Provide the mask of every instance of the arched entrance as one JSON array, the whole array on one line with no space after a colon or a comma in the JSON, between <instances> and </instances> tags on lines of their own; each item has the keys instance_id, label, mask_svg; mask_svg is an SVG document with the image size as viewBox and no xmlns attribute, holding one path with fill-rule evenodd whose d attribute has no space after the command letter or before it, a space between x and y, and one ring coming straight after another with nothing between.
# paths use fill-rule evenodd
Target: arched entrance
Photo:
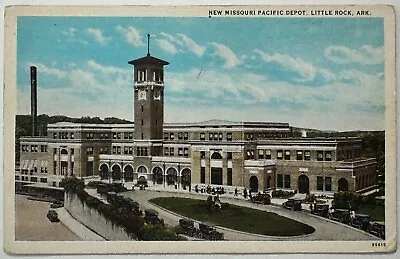
<instances>
[{"instance_id":1,"label":"arched entrance","mask_svg":"<svg viewBox=\"0 0 400 259\"><path fill-rule=\"evenodd\" d=\"M340 178L338 181L338 189L339 193L341 191L348 191L348 183L347 179L343 178Z\"/></svg>"},{"instance_id":2,"label":"arched entrance","mask_svg":"<svg viewBox=\"0 0 400 259\"><path fill-rule=\"evenodd\" d=\"M113 165L112 170L112 176L113 180L120 180L121 178L121 169L119 165Z\"/></svg>"},{"instance_id":3,"label":"arched entrance","mask_svg":"<svg viewBox=\"0 0 400 259\"><path fill-rule=\"evenodd\" d=\"M269 174L266 179L266 189L267 189L271 188L271 177Z\"/></svg>"},{"instance_id":4,"label":"arched entrance","mask_svg":"<svg viewBox=\"0 0 400 259\"><path fill-rule=\"evenodd\" d=\"M153 168L153 183L159 184L163 184L163 173L161 168L157 166Z\"/></svg>"},{"instance_id":5,"label":"arched entrance","mask_svg":"<svg viewBox=\"0 0 400 259\"><path fill-rule=\"evenodd\" d=\"M190 169L187 168L183 169L181 175L182 173L181 182L183 186L187 186L191 185L191 173Z\"/></svg>"},{"instance_id":6,"label":"arched entrance","mask_svg":"<svg viewBox=\"0 0 400 259\"><path fill-rule=\"evenodd\" d=\"M249 180L249 185L251 193L252 192L258 192L258 178L255 176L251 176Z\"/></svg>"},{"instance_id":7,"label":"arched entrance","mask_svg":"<svg viewBox=\"0 0 400 259\"><path fill-rule=\"evenodd\" d=\"M128 165L127 165L124 170L124 180L127 182L132 182L133 180L133 170L132 166Z\"/></svg>"},{"instance_id":8,"label":"arched entrance","mask_svg":"<svg viewBox=\"0 0 400 259\"><path fill-rule=\"evenodd\" d=\"M309 191L309 179L306 175L302 174L304 175L300 175L298 179L298 189L299 193L307 193L308 195Z\"/></svg>"},{"instance_id":9,"label":"arched entrance","mask_svg":"<svg viewBox=\"0 0 400 259\"><path fill-rule=\"evenodd\" d=\"M174 168L172 167L167 170L167 180L166 180L168 185L175 185L177 181L177 170Z\"/></svg>"},{"instance_id":10,"label":"arched entrance","mask_svg":"<svg viewBox=\"0 0 400 259\"><path fill-rule=\"evenodd\" d=\"M108 179L108 174L109 168L108 170L108 165L104 164L103 163L100 167L100 175L101 179Z\"/></svg>"}]
</instances>

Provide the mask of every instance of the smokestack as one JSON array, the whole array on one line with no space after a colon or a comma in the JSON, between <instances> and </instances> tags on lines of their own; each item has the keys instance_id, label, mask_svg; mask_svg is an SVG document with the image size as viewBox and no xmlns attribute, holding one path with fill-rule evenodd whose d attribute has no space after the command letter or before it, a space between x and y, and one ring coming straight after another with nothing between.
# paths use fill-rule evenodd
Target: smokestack
<instances>
[{"instance_id":1,"label":"smokestack","mask_svg":"<svg viewBox=\"0 0 400 259\"><path fill-rule=\"evenodd\" d=\"M32 130L32 136L36 136L37 134L37 69L35 66L31 66L30 68L31 88L31 110Z\"/></svg>"}]
</instances>

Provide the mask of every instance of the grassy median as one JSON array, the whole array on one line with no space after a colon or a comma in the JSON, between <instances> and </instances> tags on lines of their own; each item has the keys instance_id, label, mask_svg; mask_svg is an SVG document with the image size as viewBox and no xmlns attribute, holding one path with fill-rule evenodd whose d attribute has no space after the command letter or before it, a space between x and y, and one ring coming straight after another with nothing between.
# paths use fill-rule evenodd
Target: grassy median
<instances>
[{"instance_id":1,"label":"grassy median","mask_svg":"<svg viewBox=\"0 0 400 259\"><path fill-rule=\"evenodd\" d=\"M159 198L151 199L150 202L151 202L176 213L194 219L205 222L211 222L219 226L246 232L271 236L297 236L311 233L316 230L312 227L291 219L272 213L230 204L217 212L207 210L207 202L203 200L173 197L161 197Z\"/></svg>"}]
</instances>

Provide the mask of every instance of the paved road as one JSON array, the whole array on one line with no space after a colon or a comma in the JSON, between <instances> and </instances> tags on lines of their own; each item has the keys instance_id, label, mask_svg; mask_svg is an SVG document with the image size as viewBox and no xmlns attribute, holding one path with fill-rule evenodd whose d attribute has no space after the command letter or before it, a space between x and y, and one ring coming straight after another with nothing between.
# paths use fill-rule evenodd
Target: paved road
<instances>
[{"instance_id":1,"label":"paved road","mask_svg":"<svg viewBox=\"0 0 400 259\"><path fill-rule=\"evenodd\" d=\"M333 240L342 241L348 241L353 240L357 241L364 240L379 240L379 239L367 233L340 223L319 217L313 216L305 212L291 211L278 206L268 205L254 204L244 200L220 197L221 202L228 202L237 205L276 213L282 216L290 218L311 226L315 228L315 232L306 236L294 237L273 237L250 234L226 229L220 229L224 234L226 240L237 240L241 241L262 240L298 240L307 241L314 240L329 241ZM142 191L136 190L123 193L124 196L129 197L139 202L141 209L147 209L151 208L159 211L159 216L164 219L165 223L169 225L177 225L180 218L178 215L172 214L153 205L148 203L148 200L158 197L182 197L202 199L206 199L207 196L190 193L164 192L160 192L148 190Z\"/></svg>"},{"instance_id":2,"label":"paved road","mask_svg":"<svg viewBox=\"0 0 400 259\"><path fill-rule=\"evenodd\" d=\"M27 200L28 196L16 195L15 198L16 219L15 226L15 239L21 241L66 241L83 240L71 231L61 222L54 223L50 222L46 216L50 207L50 203L30 200Z\"/></svg>"}]
</instances>

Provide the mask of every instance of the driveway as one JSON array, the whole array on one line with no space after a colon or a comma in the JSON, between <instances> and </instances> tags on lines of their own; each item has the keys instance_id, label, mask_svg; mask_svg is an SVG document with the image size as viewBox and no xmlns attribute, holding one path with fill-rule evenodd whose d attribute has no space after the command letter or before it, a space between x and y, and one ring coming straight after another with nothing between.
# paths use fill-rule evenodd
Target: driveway
<instances>
[{"instance_id":1,"label":"driveway","mask_svg":"<svg viewBox=\"0 0 400 259\"><path fill-rule=\"evenodd\" d=\"M306 236L288 237L272 237L246 233L219 227L219 231L223 232L226 240L246 241L267 240L297 240L308 241L312 240L329 241L350 241L373 240L379 240L378 238L352 227L304 212L293 211L285 209L279 206L255 204L249 202L241 199L229 198L220 197L221 202L226 202L237 205L261 210L275 213L282 216L287 217L311 226L315 228L315 232ZM146 190L133 190L135 191L124 192L123 195L131 198L140 204L141 209L156 209L159 213L160 218L164 219L165 223L172 226L177 225L181 216L163 209L148 202L150 199L158 197L182 197L200 199L206 199L207 195L201 195L194 193L165 192Z\"/></svg>"}]
</instances>

